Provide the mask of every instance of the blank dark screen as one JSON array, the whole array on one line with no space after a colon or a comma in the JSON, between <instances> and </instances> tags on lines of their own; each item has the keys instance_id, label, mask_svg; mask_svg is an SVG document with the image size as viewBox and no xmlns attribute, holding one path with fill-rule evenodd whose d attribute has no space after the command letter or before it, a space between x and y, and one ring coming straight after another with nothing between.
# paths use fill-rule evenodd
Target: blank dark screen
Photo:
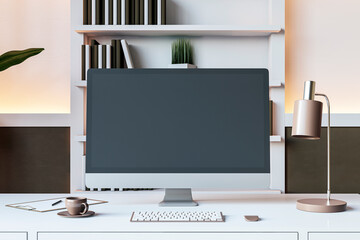
<instances>
[{"instance_id":1,"label":"blank dark screen","mask_svg":"<svg viewBox=\"0 0 360 240\"><path fill-rule=\"evenodd\" d=\"M124 69L93 69L89 71L87 94L87 126L86 173L269 173L269 88L268 71L263 69Z\"/></svg>"}]
</instances>

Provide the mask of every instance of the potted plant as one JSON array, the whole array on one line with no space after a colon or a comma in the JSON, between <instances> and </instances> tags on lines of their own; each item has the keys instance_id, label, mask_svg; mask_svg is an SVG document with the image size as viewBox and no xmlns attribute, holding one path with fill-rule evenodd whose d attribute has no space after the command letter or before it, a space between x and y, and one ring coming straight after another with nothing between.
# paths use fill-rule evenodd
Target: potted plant
<instances>
[{"instance_id":1,"label":"potted plant","mask_svg":"<svg viewBox=\"0 0 360 240\"><path fill-rule=\"evenodd\" d=\"M28 49L22 50L18 50L10 51L5 53L0 56L0 72L5 70L10 67L21 63L27 59L28 58L38 54L44 50L44 48L30 48Z\"/></svg>"},{"instance_id":2,"label":"potted plant","mask_svg":"<svg viewBox=\"0 0 360 240\"><path fill-rule=\"evenodd\" d=\"M172 64L169 65L170 68L196 68L196 65L193 64L193 50L190 41L186 39L179 39L175 41L174 41L172 45Z\"/></svg>"}]
</instances>

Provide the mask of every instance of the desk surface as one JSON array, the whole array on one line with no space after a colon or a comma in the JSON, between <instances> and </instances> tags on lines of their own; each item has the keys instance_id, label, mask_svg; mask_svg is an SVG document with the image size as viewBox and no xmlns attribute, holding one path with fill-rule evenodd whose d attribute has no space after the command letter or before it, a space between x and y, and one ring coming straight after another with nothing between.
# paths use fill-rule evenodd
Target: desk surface
<instances>
[{"instance_id":1,"label":"desk surface","mask_svg":"<svg viewBox=\"0 0 360 240\"><path fill-rule=\"evenodd\" d=\"M5 207L5 204L37 200L66 196L66 194L0 194L1 203L0 210L1 215L0 226L0 231L25 231L29 232L46 231L133 231L148 231L152 232L181 231L191 232L196 231L214 232L231 231L276 231L282 232L286 231L297 232L322 231L326 232L347 231L360 231L360 196L356 194L334 194L333 198L344 200L348 202L348 211L339 213L315 213L303 212L296 209L295 204L297 199L312 197L322 197L326 195L270 194L245 194L237 192L213 192L199 191L193 193L193 197L200 204L196 208L161 208L157 205L162 199L163 191L139 191L137 192L81 193L72 194L72 196L81 196L109 201L109 203L89 207L98 214L93 217L77 219L59 217L55 212L40 213ZM188 209L200 211L214 210L222 211L226 218L226 223L133 223L129 221L132 211L143 210L160 210ZM257 215L262 219L258 222L248 222L244 221L244 215Z\"/></svg>"}]
</instances>

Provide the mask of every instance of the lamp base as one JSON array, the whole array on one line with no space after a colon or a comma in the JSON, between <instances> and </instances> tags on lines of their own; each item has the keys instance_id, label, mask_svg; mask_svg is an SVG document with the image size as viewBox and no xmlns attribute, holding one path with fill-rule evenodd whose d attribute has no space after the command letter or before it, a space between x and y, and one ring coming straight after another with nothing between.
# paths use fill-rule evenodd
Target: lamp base
<instances>
[{"instance_id":1,"label":"lamp base","mask_svg":"<svg viewBox=\"0 0 360 240\"><path fill-rule=\"evenodd\" d=\"M299 210L311 212L325 213L340 212L345 211L348 204L344 201L332 199L330 199L329 203L327 199L318 199L314 198L312 199L302 199L297 201L296 208Z\"/></svg>"}]
</instances>

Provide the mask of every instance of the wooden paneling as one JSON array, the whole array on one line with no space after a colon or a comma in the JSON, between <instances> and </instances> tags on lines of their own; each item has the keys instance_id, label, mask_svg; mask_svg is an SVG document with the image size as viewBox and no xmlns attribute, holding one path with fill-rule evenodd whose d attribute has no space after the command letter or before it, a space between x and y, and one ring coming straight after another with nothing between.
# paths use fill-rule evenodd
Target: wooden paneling
<instances>
[{"instance_id":1,"label":"wooden paneling","mask_svg":"<svg viewBox=\"0 0 360 240\"><path fill-rule=\"evenodd\" d=\"M286 127L286 193L326 193L326 169L327 165L326 150L326 128L322 128L321 136L321 140L308 140L298 139L291 137L291 127ZM333 193L360 193L360 128L350 127L336 127L331 129L331 189Z\"/></svg>"},{"instance_id":2,"label":"wooden paneling","mask_svg":"<svg viewBox=\"0 0 360 240\"><path fill-rule=\"evenodd\" d=\"M0 193L66 193L70 191L70 127L0 127Z\"/></svg>"}]
</instances>

